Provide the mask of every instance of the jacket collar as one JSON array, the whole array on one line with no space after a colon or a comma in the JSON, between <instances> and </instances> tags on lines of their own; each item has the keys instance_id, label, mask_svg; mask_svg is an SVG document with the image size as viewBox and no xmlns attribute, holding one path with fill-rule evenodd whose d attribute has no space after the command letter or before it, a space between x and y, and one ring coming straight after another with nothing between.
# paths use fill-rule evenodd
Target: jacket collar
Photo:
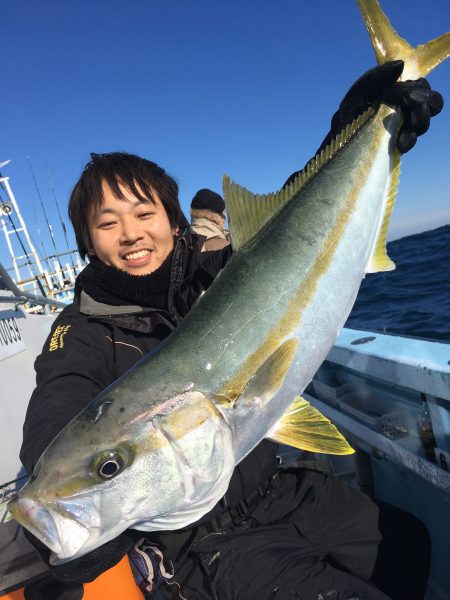
<instances>
[{"instance_id":1,"label":"jacket collar","mask_svg":"<svg viewBox=\"0 0 450 600\"><path fill-rule=\"evenodd\" d=\"M188 227L179 238L178 236L175 246L172 260L170 281L168 297L168 313L175 323L179 323L184 316L176 307L176 297L179 293L181 287L184 282L190 279L197 266L198 255L203 241L202 237L192 233ZM85 290L81 289L79 293L80 312L89 316L101 316L139 314L153 312L157 309L134 305L112 305L98 301L92 298Z\"/></svg>"},{"instance_id":2,"label":"jacket collar","mask_svg":"<svg viewBox=\"0 0 450 600\"><path fill-rule=\"evenodd\" d=\"M82 289L80 296L80 312L89 316L97 316L120 315L135 313L147 312L143 307L131 305L115 306L100 302L95 300L91 297Z\"/></svg>"}]
</instances>

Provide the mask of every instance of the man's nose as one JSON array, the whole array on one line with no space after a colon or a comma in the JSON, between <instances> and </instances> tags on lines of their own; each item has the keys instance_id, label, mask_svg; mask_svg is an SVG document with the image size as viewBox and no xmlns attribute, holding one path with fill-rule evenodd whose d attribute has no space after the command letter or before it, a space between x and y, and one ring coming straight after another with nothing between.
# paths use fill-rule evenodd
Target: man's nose
<instances>
[{"instance_id":1,"label":"man's nose","mask_svg":"<svg viewBox=\"0 0 450 600\"><path fill-rule=\"evenodd\" d=\"M121 236L121 243L131 244L143 238L143 233L141 228L138 223L132 220L126 220L122 223Z\"/></svg>"}]
</instances>

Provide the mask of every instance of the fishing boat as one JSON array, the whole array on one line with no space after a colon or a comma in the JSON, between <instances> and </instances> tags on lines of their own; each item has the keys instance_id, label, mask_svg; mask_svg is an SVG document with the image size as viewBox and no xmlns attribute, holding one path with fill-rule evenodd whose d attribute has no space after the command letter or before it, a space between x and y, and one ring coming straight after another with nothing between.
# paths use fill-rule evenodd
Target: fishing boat
<instances>
[{"instance_id":1,"label":"fishing boat","mask_svg":"<svg viewBox=\"0 0 450 600\"><path fill-rule=\"evenodd\" d=\"M450 514L450 343L344 328L304 395L343 432L356 451L355 455L348 457L328 457L334 464L337 475L349 478L377 500L400 508L420 519L427 529L431 539L431 560L426 599L450 599L449 544Z\"/></svg>"}]
</instances>

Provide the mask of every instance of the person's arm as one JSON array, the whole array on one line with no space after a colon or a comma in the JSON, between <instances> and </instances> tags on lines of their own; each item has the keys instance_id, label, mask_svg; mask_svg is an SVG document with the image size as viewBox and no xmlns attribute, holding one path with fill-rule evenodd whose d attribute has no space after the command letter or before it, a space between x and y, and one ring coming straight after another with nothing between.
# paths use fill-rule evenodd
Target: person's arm
<instances>
[{"instance_id":1,"label":"person's arm","mask_svg":"<svg viewBox=\"0 0 450 600\"><path fill-rule=\"evenodd\" d=\"M415 145L417 138L428 130L431 118L439 113L443 107L443 97L437 92L432 90L426 79L422 78L412 81L397 82L403 70L404 64L402 60L388 62L371 69L365 73L351 86L331 120L331 128L319 147L316 154L332 142L341 130L371 106L375 106L382 102L390 106L398 107L403 112L403 123L397 136L396 144L400 153L406 153ZM283 186L290 184L301 171L296 171L286 181Z\"/></svg>"},{"instance_id":2,"label":"person's arm","mask_svg":"<svg viewBox=\"0 0 450 600\"><path fill-rule=\"evenodd\" d=\"M63 311L56 320L41 353L35 363L37 378L37 386L30 401L24 425L24 434L20 457L27 471L31 474L40 456L47 446L66 425L100 392L110 384L114 378L112 366L113 345L106 338L107 332L103 325L90 321L78 313L73 306ZM50 566L50 575L61 582L81 583L92 581L102 573L116 564L132 547L142 533L130 530L125 532L113 540L80 558L58 567ZM38 552L45 563L49 564L51 551L29 532L24 530L25 535Z\"/></svg>"},{"instance_id":3,"label":"person's arm","mask_svg":"<svg viewBox=\"0 0 450 600\"><path fill-rule=\"evenodd\" d=\"M226 264L231 257L232 253L232 244L228 243L223 248L214 250L206 250L199 255L199 266L202 272L211 278L211 283Z\"/></svg>"},{"instance_id":4,"label":"person's arm","mask_svg":"<svg viewBox=\"0 0 450 600\"><path fill-rule=\"evenodd\" d=\"M40 456L47 446L65 426L70 421L100 392L111 383L110 350L102 327L95 323L89 323L86 317L78 313L71 307L62 312L53 324L51 332L43 348L42 352L35 361L36 379L37 384L28 407L23 429L23 441L19 457L30 475Z\"/></svg>"}]
</instances>

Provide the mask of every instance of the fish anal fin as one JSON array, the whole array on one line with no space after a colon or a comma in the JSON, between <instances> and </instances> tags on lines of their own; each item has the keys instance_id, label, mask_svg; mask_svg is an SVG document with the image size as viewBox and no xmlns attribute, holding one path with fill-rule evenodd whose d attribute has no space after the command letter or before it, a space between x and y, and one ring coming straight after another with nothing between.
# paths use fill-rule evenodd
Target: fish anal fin
<instances>
[{"instance_id":1,"label":"fish anal fin","mask_svg":"<svg viewBox=\"0 0 450 600\"><path fill-rule=\"evenodd\" d=\"M298 395L288 410L268 433L266 437L276 442L313 452L341 455L353 454L354 451L344 437L332 423L306 400Z\"/></svg>"},{"instance_id":2,"label":"fish anal fin","mask_svg":"<svg viewBox=\"0 0 450 600\"><path fill-rule=\"evenodd\" d=\"M390 271L395 269L395 263L387 256L386 245L387 233L394 204L400 176L400 153L396 150L393 157L394 163L389 190L385 202L382 221L373 248L370 258L365 270L366 273L372 273L386 271Z\"/></svg>"}]
</instances>

